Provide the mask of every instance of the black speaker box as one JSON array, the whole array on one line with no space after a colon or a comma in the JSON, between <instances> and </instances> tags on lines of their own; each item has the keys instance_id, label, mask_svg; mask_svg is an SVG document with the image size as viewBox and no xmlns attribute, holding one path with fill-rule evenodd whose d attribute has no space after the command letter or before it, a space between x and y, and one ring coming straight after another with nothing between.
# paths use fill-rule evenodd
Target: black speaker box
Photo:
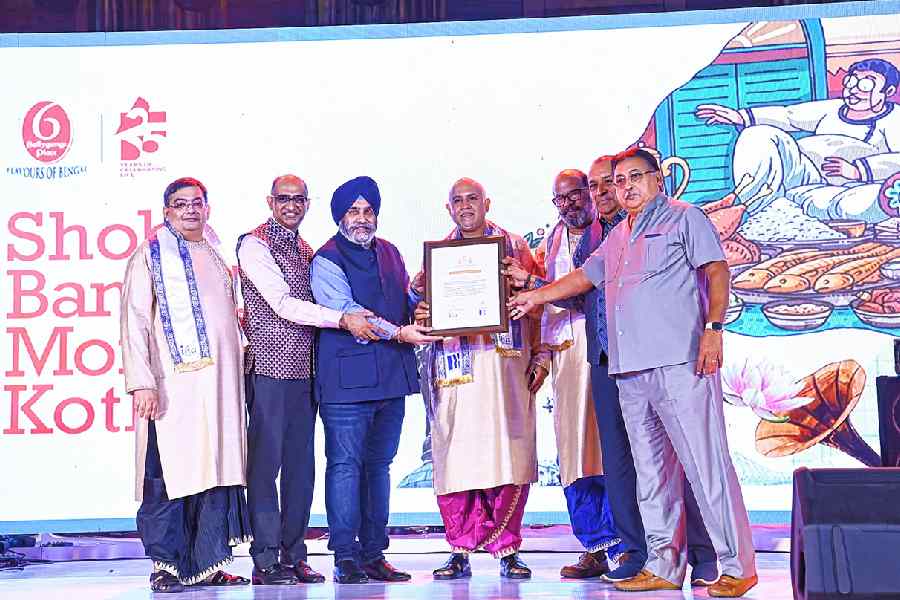
<instances>
[{"instance_id":1,"label":"black speaker box","mask_svg":"<svg viewBox=\"0 0 900 600\"><path fill-rule=\"evenodd\" d=\"M794 472L794 480L791 543L791 576L795 600L877 600L900 599L900 468L826 469L799 468Z\"/></svg>"}]
</instances>

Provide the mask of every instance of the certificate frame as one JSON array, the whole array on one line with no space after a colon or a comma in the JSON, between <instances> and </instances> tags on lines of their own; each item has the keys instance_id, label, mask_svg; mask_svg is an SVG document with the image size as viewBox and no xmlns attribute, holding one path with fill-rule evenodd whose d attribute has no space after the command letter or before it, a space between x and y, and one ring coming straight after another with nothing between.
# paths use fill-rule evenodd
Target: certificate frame
<instances>
[{"instance_id":1,"label":"certificate frame","mask_svg":"<svg viewBox=\"0 0 900 600\"><path fill-rule=\"evenodd\" d=\"M435 249L462 248L477 245L495 245L497 249L496 275L499 293L495 301L499 303L499 322L486 325L467 326L463 323L456 327L431 330L430 335L453 337L453 336L501 333L509 331L509 312L507 301L510 292L508 279L502 274L503 260L506 256L506 247L503 237L490 236L492 237L466 238L456 240L428 241L424 242L425 281L425 299L434 315L435 302L440 303L441 299L435 297L432 277L433 271L432 254ZM425 324L430 327L434 324L430 315ZM486 300L494 301L493 297Z\"/></svg>"}]
</instances>

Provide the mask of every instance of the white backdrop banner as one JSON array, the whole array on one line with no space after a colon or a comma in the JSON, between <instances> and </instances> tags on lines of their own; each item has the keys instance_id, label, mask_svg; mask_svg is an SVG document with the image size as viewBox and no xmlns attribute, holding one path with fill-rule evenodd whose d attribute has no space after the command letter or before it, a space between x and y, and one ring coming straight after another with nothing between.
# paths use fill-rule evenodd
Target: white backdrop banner
<instances>
[{"instance_id":1,"label":"white backdrop banner","mask_svg":"<svg viewBox=\"0 0 900 600\"><path fill-rule=\"evenodd\" d=\"M886 67L849 72L860 59L900 65L900 20L896 1L797 8L634 17L325 29L1 37L0 54L7 82L0 100L0 209L3 226L2 357L3 387L0 408L0 522L134 518L132 400L123 392L118 329L120 284L127 258L162 218L162 192L169 180L194 176L209 187L210 219L233 263L236 238L267 218L266 196L274 176L294 172L308 181L312 204L300 232L315 249L336 231L327 204L336 185L363 173L378 181L383 199L378 234L398 245L412 274L422 261L422 241L442 238L452 226L444 206L451 182L466 175L482 182L492 200L490 218L536 245L556 220L550 186L558 170L588 167L592 159L641 142L688 166L668 176L684 200L705 205L721 233L735 276L791 249L813 247L825 258L864 242L897 246L900 189L889 166L900 144L897 118L888 118L898 82ZM729 439L751 510L789 510L791 471L798 466L857 466L878 460L875 376L892 370L890 338L900 319L884 298L897 283L890 268L858 258L865 273L841 289L822 291L808 270L801 289L734 288L726 341ZM857 144L844 178L814 191L815 201L738 156L742 137L764 127L806 140L824 136ZM409 397L400 450L392 470L394 522L435 519L436 507L422 455L426 426L421 397ZM565 519L565 503L557 479L551 389L538 393L541 482L528 498L530 518ZM846 115L846 78L872 78L870 127L825 130L797 113ZM737 109L769 107L768 121L708 124L698 108L702 103ZM315 523L324 515L322 429L318 430ZM736 186L747 188L747 173L772 189L728 196ZM802 408L779 413L780 400L807 397ZM816 382L833 382L835 393L808 385L818 371ZM856 190L853 207L842 201L839 192Z\"/></svg>"}]
</instances>

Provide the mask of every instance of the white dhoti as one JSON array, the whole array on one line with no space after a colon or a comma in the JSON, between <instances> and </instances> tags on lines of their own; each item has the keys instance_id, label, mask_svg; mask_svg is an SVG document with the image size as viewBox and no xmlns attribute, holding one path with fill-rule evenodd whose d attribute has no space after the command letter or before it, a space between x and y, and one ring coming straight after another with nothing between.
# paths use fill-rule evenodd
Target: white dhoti
<instances>
[{"instance_id":1,"label":"white dhoti","mask_svg":"<svg viewBox=\"0 0 900 600\"><path fill-rule=\"evenodd\" d=\"M574 337L572 345L565 349L552 352L552 386L554 398L554 427L557 443L560 471L560 480L563 487L567 487L576 480L585 477L603 474L598 429L591 391L590 367L587 361L587 342L585 330L585 319L573 320L572 327Z\"/></svg>"}]
</instances>

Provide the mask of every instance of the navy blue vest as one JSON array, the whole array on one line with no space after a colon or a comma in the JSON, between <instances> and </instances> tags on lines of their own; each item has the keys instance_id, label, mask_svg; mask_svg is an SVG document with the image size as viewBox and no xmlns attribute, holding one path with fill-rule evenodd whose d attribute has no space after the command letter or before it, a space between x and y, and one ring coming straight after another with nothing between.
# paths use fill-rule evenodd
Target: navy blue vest
<instances>
[{"instance_id":1,"label":"navy blue vest","mask_svg":"<svg viewBox=\"0 0 900 600\"><path fill-rule=\"evenodd\" d=\"M396 398L420 392L414 352L411 345L390 341L379 341L359 344L348 331L336 329L320 329L316 357L316 379L320 403L349 403ZM407 297L408 274L399 251L387 241L377 238L369 249L349 241L338 232L315 253L332 262L343 270L349 281L354 301L396 325L409 324L412 317Z\"/></svg>"}]
</instances>

